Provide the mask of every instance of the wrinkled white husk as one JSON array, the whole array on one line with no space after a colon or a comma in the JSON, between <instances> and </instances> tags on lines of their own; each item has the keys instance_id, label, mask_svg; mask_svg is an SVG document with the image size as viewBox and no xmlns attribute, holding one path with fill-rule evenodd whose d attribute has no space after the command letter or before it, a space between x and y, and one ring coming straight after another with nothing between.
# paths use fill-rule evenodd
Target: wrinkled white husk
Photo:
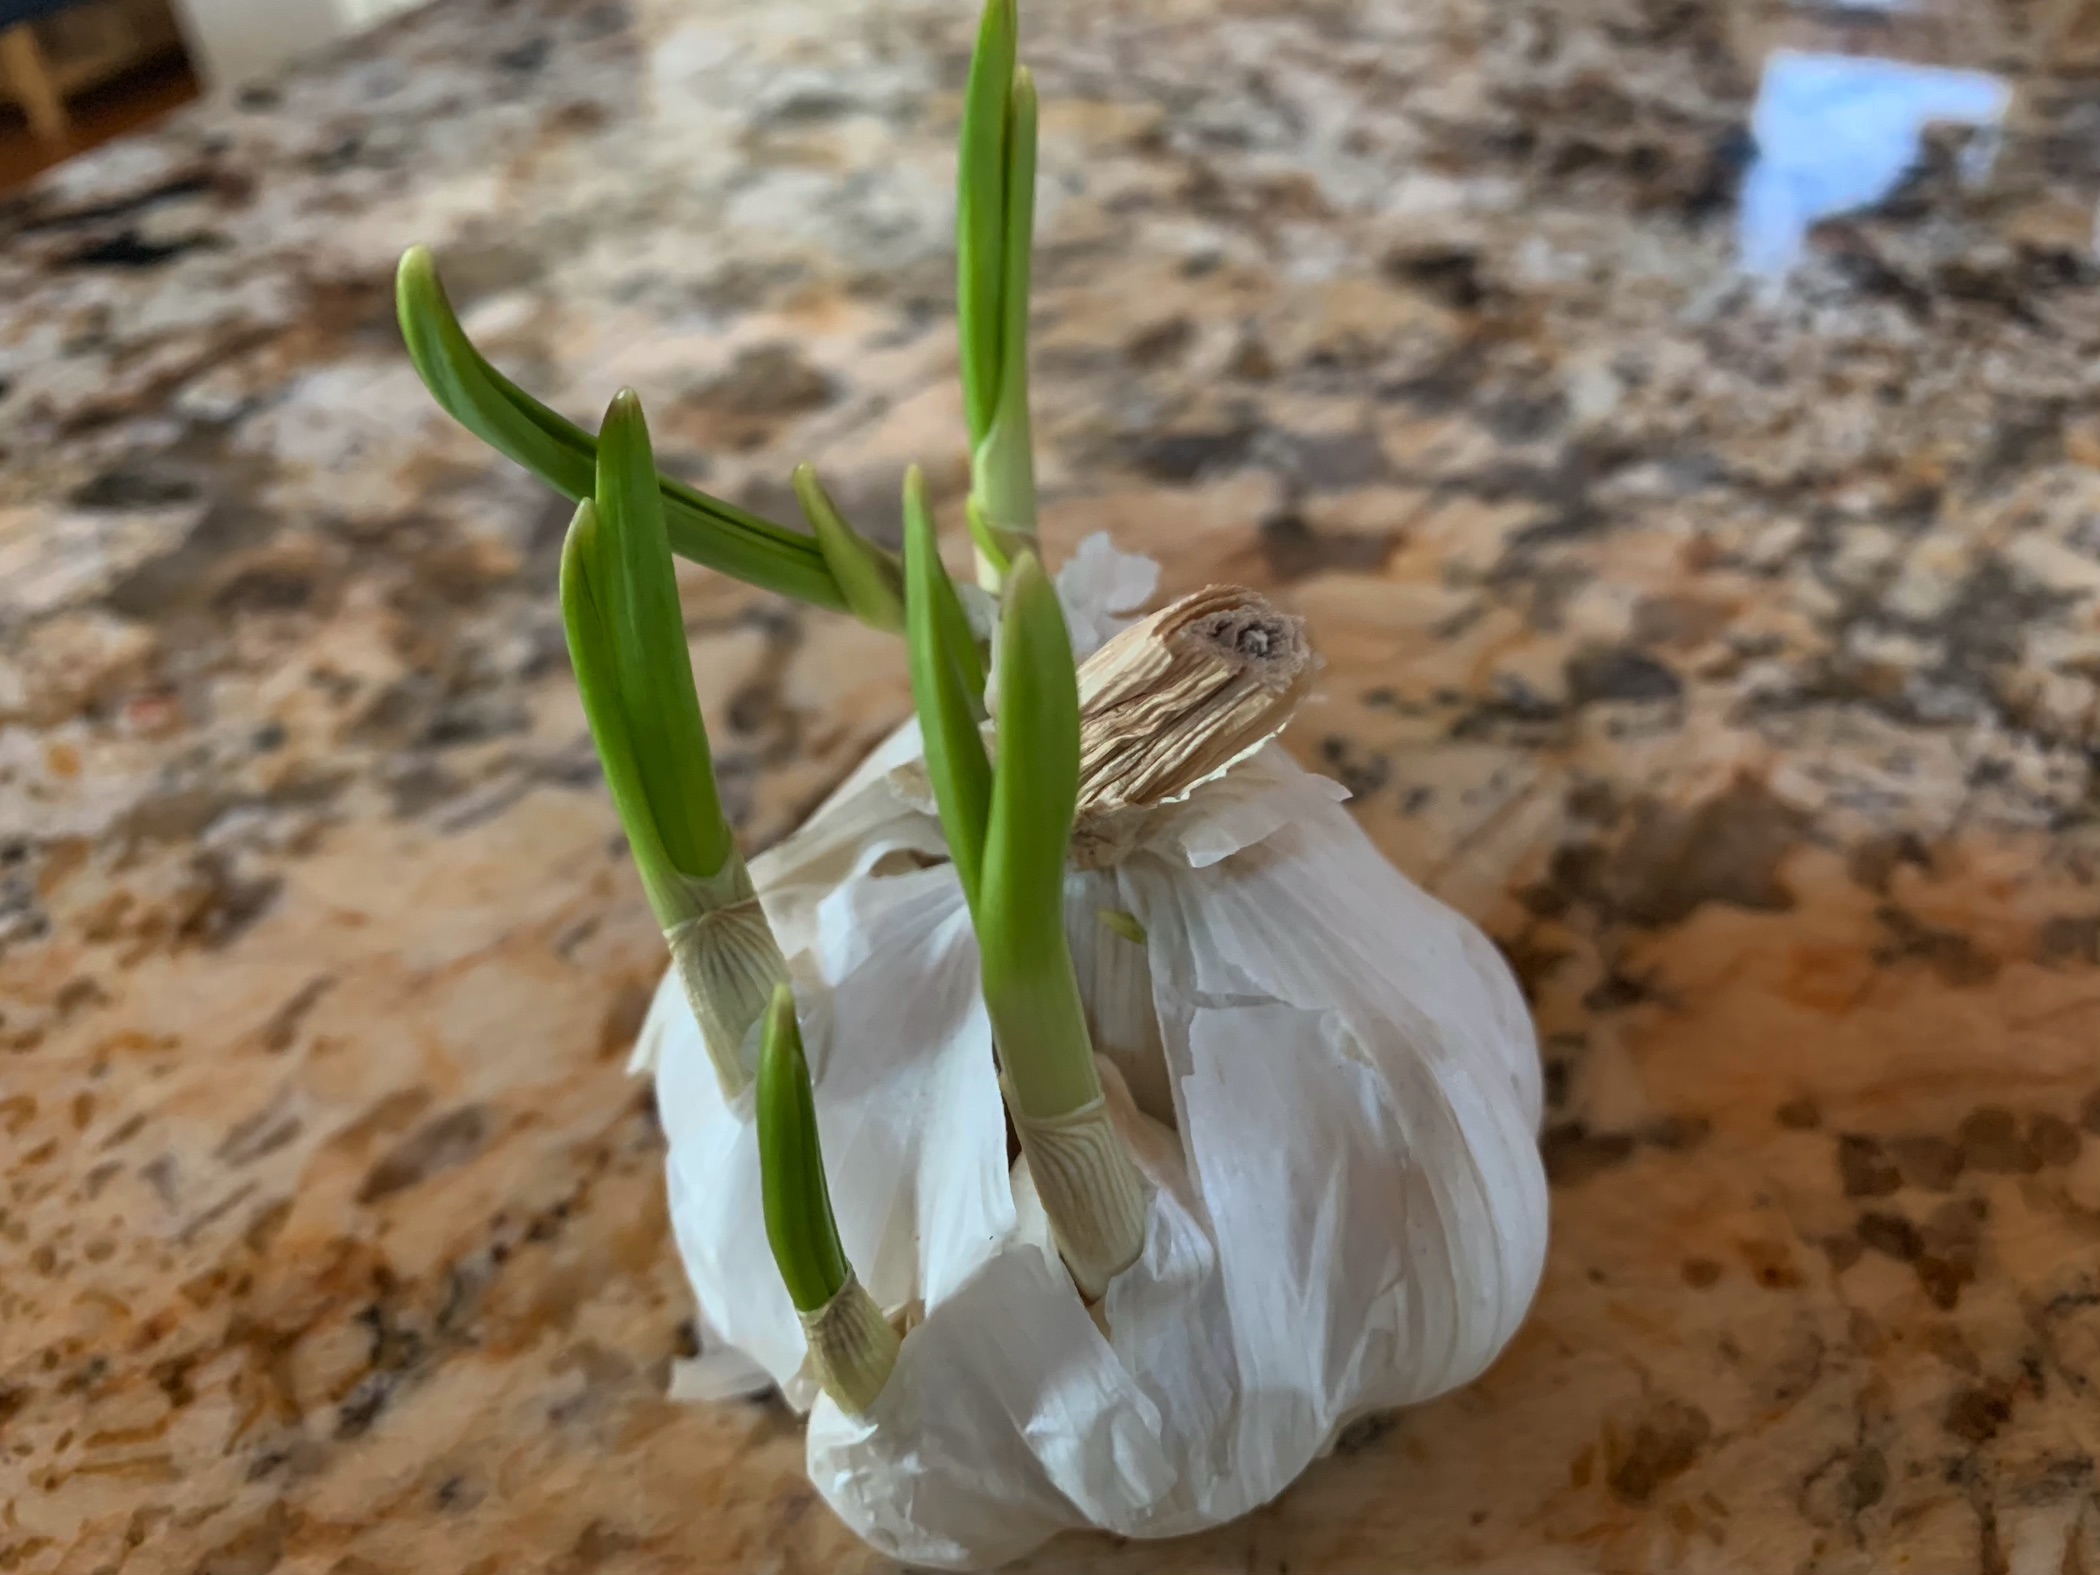
<instances>
[{"instance_id":1,"label":"wrinkled white husk","mask_svg":"<svg viewBox=\"0 0 2100 1575\"><path fill-rule=\"evenodd\" d=\"M846 1417L804 1375L804 1336L767 1251L749 1093L727 1106L676 983L659 992L636 1057L657 1067L674 1228L715 1352L682 1374L681 1393L726 1394L768 1377L810 1412L808 1470L827 1501L867 1541L896 1559L950 1568L983 1568L1018 1556L1059 1530L1091 1525L1129 1536L1174 1536L1240 1516L1280 1493L1355 1415L1433 1397L1478 1375L1516 1331L1543 1268L1547 1195L1535 1141L1542 1097L1534 1033L1508 968L1478 930L1394 871L1340 806L1346 791L1299 768L1273 743L1148 822L1134 852L1114 868L1070 877L1069 927L1117 1120L1152 1190L1145 1255L1111 1284L1096 1323L1059 1260L1023 1160L1009 1171L1003 1113L971 926L938 830L918 791L890 773L917 757L916 729L903 729L798 833L753 868L799 979L824 1154L844 1247L877 1302L914 1321L884 1393L864 1416ZM1151 591L1151 573L1095 539L1059 580L1083 651ZM1132 914L1148 936L1143 949L1097 920L1102 908Z\"/></svg>"}]
</instances>

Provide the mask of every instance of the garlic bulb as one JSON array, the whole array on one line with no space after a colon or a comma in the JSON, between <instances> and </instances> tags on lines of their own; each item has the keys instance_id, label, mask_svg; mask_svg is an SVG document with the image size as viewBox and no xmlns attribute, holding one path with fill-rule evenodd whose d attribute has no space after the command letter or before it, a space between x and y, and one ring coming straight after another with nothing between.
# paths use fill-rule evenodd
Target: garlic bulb
<instances>
[{"instance_id":1,"label":"garlic bulb","mask_svg":"<svg viewBox=\"0 0 2100 1575\"><path fill-rule=\"evenodd\" d=\"M1158 570L1093 538L1050 584L1038 543L1028 361L1038 108L1013 0L985 0L961 109L957 156L957 349L971 462L966 518L980 584L957 588L944 569L922 475L905 472L901 555L854 531L807 464L793 474L807 532L766 519L659 473L637 395L618 393L595 435L536 401L474 350L421 248L402 257L396 303L412 363L442 408L578 505L562 551L562 620L586 719L641 882L673 953L633 1059L657 1078L674 1234L702 1311L704 1354L675 1372L673 1394L709 1398L775 1384L809 1416L808 1470L827 1501L870 1544L912 1563L969 1569L1004 1562L1068 1526L1163 1537L1222 1522L1272 1499L1359 1413L1427 1398L1478 1374L1515 1331L1541 1274L1546 1227L1537 1046L1508 969L1476 929L1395 872L1340 806L1343 790L1298 768L1273 742L1316 671L1302 627L1248 592L1212 587L1134 623ZM796 835L746 867L722 806L685 645L672 554L902 637L918 720L893 734Z\"/></svg>"},{"instance_id":2,"label":"garlic bulb","mask_svg":"<svg viewBox=\"0 0 2100 1575\"><path fill-rule=\"evenodd\" d=\"M768 1256L750 1089L725 1095L676 980L658 993L635 1058L657 1072L674 1228L713 1349L684 1380L686 1393L722 1393L763 1374L810 1414L808 1469L827 1502L867 1541L900 1560L963 1570L1004 1562L1071 1526L1148 1537L1179 1535L1244 1514L1281 1492L1360 1413L1426 1399L1477 1376L1517 1329L1543 1268L1547 1199L1539 1156L1540 1070L1532 1028L1507 966L1477 929L1393 870L1341 806L1344 789L1295 765L1271 739L1311 676L1293 621L1201 592L1127 631L1081 669L1083 809L1066 891L1066 929L1113 1122L1146 1185L1144 1251L1090 1307L1060 1257L1026 1157L1012 1164L970 914L917 765L917 727L902 729L802 829L751 867L796 985L838 1235L864 1287L905 1336L881 1393L850 1417L812 1381L803 1327ZM1059 578L1076 644L1109 635L1157 574L1095 538Z\"/></svg>"}]
</instances>

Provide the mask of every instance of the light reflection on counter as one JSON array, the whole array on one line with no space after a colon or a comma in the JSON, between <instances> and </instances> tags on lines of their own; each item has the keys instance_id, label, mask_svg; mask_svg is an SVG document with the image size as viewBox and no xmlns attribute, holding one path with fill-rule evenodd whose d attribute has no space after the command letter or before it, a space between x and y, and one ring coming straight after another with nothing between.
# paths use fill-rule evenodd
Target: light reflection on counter
<instances>
[{"instance_id":1,"label":"light reflection on counter","mask_svg":"<svg viewBox=\"0 0 2100 1575\"><path fill-rule=\"evenodd\" d=\"M1868 206L1887 195L1917 162L1922 132L1931 123L1950 123L1983 128L1988 134L1972 143L1962 173L1973 181L1987 175L2012 95L2007 83L1987 73L1882 59L1776 50L1766 61L1751 124L1758 155L1745 179L1739 221L1741 263L1752 274L1783 277L1799 259L1810 227L1821 220Z\"/></svg>"}]
</instances>

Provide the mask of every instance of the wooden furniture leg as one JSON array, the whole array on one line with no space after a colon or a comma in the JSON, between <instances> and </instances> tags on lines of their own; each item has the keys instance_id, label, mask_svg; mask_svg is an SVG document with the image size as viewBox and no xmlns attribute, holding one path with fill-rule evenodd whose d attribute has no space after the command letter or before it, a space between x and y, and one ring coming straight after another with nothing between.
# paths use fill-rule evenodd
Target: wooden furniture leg
<instances>
[{"instance_id":1,"label":"wooden furniture leg","mask_svg":"<svg viewBox=\"0 0 2100 1575\"><path fill-rule=\"evenodd\" d=\"M33 133L47 142L66 142L70 128L64 100L49 71L30 23L20 23L0 31L0 67L5 70L15 94L26 111Z\"/></svg>"}]
</instances>

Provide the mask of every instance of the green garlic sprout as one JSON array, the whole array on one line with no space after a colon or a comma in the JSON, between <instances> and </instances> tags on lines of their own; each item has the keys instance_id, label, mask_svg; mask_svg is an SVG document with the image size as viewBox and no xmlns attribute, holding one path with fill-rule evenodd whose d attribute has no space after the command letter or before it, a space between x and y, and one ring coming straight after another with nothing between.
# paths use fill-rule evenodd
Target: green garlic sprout
<instances>
[{"instance_id":1,"label":"green garlic sprout","mask_svg":"<svg viewBox=\"0 0 2100 1575\"><path fill-rule=\"evenodd\" d=\"M982 983L1011 1120L1075 1283L1092 1300L1143 1248L1143 1184L1108 1117L1065 930L1063 889L1079 786L1079 706L1073 649L1056 593L1038 558L1027 353L1037 134L1034 84L1019 63L1015 0L991 0L984 9L964 103L958 164L957 273L959 359L971 462L965 516L982 584L1000 597L992 753L985 747L987 660L943 562L918 467L904 476L905 544L900 558L853 530L806 462L791 478L809 532L781 525L658 473L638 396L622 389L594 436L514 385L476 350L459 324L428 248L411 247L397 270L397 312L413 365L438 404L470 431L578 504L563 548L560 589L564 627L588 725L637 870L727 1100L753 1089L768 1244L809 1339L811 1373L843 1409L862 1412L881 1394L901 1338L856 1279L838 1242L788 968L721 805L677 600L673 554L753 585L903 636L941 824L981 947Z\"/></svg>"}]
</instances>

